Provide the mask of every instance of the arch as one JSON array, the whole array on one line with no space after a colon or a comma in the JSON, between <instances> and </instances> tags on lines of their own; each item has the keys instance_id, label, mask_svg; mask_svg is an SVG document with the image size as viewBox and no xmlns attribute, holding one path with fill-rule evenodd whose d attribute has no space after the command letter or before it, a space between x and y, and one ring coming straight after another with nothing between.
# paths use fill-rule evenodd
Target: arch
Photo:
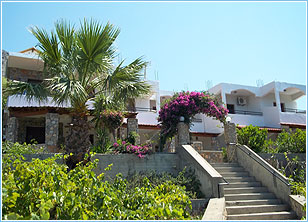
<instances>
[{"instance_id":1,"label":"arch","mask_svg":"<svg viewBox=\"0 0 308 222\"><path fill-rule=\"evenodd\" d=\"M165 144L167 139L173 137L176 133L176 129L177 125L180 121L180 117L184 117L184 122L188 124L191 123L193 116L199 113L202 113L208 116L213 117L221 122L225 123L225 120L228 113L228 110L220 103L218 99L209 94L205 92L182 92L174 95L169 101L162 106L160 111L158 120L161 125L161 145Z\"/></svg>"}]
</instances>

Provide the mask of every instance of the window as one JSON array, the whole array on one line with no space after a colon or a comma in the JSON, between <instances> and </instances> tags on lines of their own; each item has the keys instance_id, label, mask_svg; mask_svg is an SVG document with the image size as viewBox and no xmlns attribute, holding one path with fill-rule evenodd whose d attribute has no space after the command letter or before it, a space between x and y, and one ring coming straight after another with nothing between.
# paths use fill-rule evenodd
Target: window
<instances>
[{"instance_id":1,"label":"window","mask_svg":"<svg viewBox=\"0 0 308 222\"><path fill-rule=\"evenodd\" d=\"M234 114L235 112L234 108L234 104L227 104L227 109L228 109L230 114Z\"/></svg>"},{"instance_id":2,"label":"window","mask_svg":"<svg viewBox=\"0 0 308 222\"><path fill-rule=\"evenodd\" d=\"M27 82L33 84L41 84L42 82L42 80L32 79L28 79Z\"/></svg>"}]
</instances>

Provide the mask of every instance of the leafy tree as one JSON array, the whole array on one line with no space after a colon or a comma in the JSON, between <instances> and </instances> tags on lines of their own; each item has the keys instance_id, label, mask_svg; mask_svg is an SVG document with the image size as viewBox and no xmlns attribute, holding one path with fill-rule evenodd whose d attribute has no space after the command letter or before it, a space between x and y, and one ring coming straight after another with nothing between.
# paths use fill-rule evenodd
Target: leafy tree
<instances>
[{"instance_id":1,"label":"leafy tree","mask_svg":"<svg viewBox=\"0 0 308 222\"><path fill-rule=\"evenodd\" d=\"M297 129L294 131L290 131L292 130L287 131L283 130L278 136L276 141L276 145L278 149L278 152L283 153L283 152L292 153L305 153L306 151L306 131L300 130L301 129Z\"/></svg>"},{"instance_id":2,"label":"leafy tree","mask_svg":"<svg viewBox=\"0 0 308 222\"><path fill-rule=\"evenodd\" d=\"M14 81L10 81L7 93L14 94L25 93L26 97L29 101L33 99L40 101L46 100L48 96L52 98L54 102L60 105L66 102L71 104L71 110L72 120L69 134L66 143L66 152L75 154L87 152L90 146L89 135L90 124L87 119L89 115L88 106L89 102L99 98L106 103L107 99L114 102L111 104L124 104L127 99L136 97L149 92L149 85L141 80L141 72L146 64L140 57L124 67L123 62L116 66L112 63L116 55L116 51L113 45L120 32L119 29L108 23L104 25L93 20L84 20L80 25L78 29L70 23L63 20L55 22L55 31L48 32L44 29L37 27L37 26L30 28L31 33L35 36L38 41L39 53L44 62L44 78L41 84L35 84L26 82ZM99 107L98 104L94 107L100 111L104 110L106 106Z\"/></svg>"},{"instance_id":3,"label":"leafy tree","mask_svg":"<svg viewBox=\"0 0 308 222\"><path fill-rule=\"evenodd\" d=\"M267 134L267 130L265 129L260 129L259 127L250 125L241 129L237 129L237 134L238 142L243 145L246 145L253 150L258 153L261 152L266 144Z\"/></svg>"}]
</instances>

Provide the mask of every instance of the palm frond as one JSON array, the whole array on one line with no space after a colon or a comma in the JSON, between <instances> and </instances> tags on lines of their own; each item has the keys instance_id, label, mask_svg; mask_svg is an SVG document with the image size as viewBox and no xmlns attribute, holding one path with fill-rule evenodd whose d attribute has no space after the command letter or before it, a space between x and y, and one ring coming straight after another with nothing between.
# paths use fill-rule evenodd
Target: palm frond
<instances>
[{"instance_id":1,"label":"palm frond","mask_svg":"<svg viewBox=\"0 0 308 222\"><path fill-rule=\"evenodd\" d=\"M53 67L60 63L61 57L61 53L59 48L57 34L52 31L50 35L49 35L45 29L41 29L36 26L32 27L30 27L29 31L34 35L39 42L38 46L39 46L40 55L43 59L45 63L45 66Z\"/></svg>"},{"instance_id":2,"label":"palm frond","mask_svg":"<svg viewBox=\"0 0 308 222\"><path fill-rule=\"evenodd\" d=\"M50 93L46 87L47 86L43 83L40 84L34 83L23 82L14 80L12 81L8 81L8 85L4 93L8 95L24 95L29 103L30 101L34 100L41 101L46 101L49 94Z\"/></svg>"},{"instance_id":3,"label":"palm frond","mask_svg":"<svg viewBox=\"0 0 308 222\"><path fill-rule=\"evenodd\" d=\"M62 104L69 101L74 108L77 108L84 107L88 99L88 94L84 87L82 86L78 80L74 80L69 78L65 76L58 76L47 80L49 83L49 89L51 90L54 101L58 103L58 104Z\"/></svg>"}]
</instances>

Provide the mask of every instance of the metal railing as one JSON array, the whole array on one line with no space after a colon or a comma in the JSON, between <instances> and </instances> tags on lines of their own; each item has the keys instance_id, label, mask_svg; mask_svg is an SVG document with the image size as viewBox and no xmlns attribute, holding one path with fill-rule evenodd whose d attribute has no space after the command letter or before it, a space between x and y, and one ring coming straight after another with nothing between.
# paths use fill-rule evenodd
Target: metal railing
<instances>
[{"instance_id":1,"label":"metal railing","mask_svg":"<svg viewBox=\"0 0 308 222\"><path fill-rule=\"evenodd\" d=\"M290 112L295 113L306 114L306 110L302 110L290 108L285 108L281 110L283 111L281 112Z\"/></svg>"},{"instance_id":2,"label":"metal railing","mask_svg":"<svg viewBox=\"0 0 308 222\"><path fill-rule=\"evenodd\" d=\"M137 111L144 112L155 112L158 110L154 107L149 108L147 107L127 107L127 111L134 112L139 112Z\"/></svg>"},{"instance_id":3,"label":"metal railing","mask_svg":"<svg viewBox=\"0 0 308 222\"><path fill-rule=\"evenodd\" d=\"M239 110L235 110L232 112L228 112L231 114L237 114L250 115L254 115L261 116L264 114L261 112L251 111Z\"/></svg>"}]
</instances>

